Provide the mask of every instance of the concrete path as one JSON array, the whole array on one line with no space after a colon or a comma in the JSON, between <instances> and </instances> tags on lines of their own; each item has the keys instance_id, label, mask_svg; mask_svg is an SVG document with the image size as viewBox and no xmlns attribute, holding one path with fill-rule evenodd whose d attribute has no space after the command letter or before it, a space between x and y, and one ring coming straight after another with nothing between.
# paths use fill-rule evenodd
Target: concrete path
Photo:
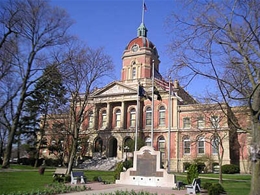
<instances>
[{"instance_id":1,"label":"concrete path","mask_svg":"<svg viewBox=\"0 0 260 195\"><path fill-rule=\"evenodd\" d=\"M174 190L170 188L160 187L143 186L137 185L132 185L112 184L106 184L95 182L93 183L89 183L85 184L86 186L91 188L91 190L87 191L77 192L67 193L62 195L98 195L106 193L110 193L118 191L129 191L133 190L136 192L141 192L139 191L147 192L159 195L185 195L186 193L186 189L184 190Z\"/></svg>"}]
</instances>

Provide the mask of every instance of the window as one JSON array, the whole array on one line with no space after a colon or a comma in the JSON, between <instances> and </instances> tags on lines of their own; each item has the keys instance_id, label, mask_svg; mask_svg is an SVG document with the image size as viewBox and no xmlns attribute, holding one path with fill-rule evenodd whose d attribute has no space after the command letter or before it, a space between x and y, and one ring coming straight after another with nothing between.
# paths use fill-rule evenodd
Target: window
<instances>
[{"instance_id":1,"label":"window","mask_svg":"<svg viewBox=\"0 0 260 195\"><path fill-rule=\"evenodd\" d=\"M190 138L187 136L186 135L183 139L184 147L184 154L190 154L190 148L191 150L190 143Z\"/></svg>"},{"instance_id":2,"label":"window","mask_svg":"<svg viewBox=\"0 0 260 195\"><path fill-rule=\"evenodd\" d=\"M136 67L133 67L132 70L132 79L135 79L136 77Z\"/></svg>"},{"instance_id":3,"label":"window","mask_svg":"<svg viewBox=\"0 0 260 195\"><path fill-rule=\"evenodd\" d=\"M89 121L88 119L89 123L89 128L93 128L94 124L94 116L92 111L90 111L89 116Z\"/></svg>"},{"instance_id":4,"label":"window","mask_svg":"<svg viewBox=\"0 0 260 195\"><path fill-rule=\"evenodd\" d=\"M197 146L198 148L198 154L204 154L204 150L205 148L204 143L205 141L203 137L200 137L198 140Z\"/></svg>"},{"instance_id":5,"label":"window","mask_svg":"<svg viewBox=\"0 0 260 195\"><path fill-rule=\"evenodd\" d=\"M146 147L147 146L151 146L151 138L149 137L148 136L145 140Z\"/></svg>"},{"instance_id":6,"label":"window","mask_svg":"<svg viewBox=\"0 0 260 195\"><path fill-rule=\"evenodd\" d=\"M97 138L95 142L94 151L95 152L100 152L101 154L103 147L103 140L101 138Z\"/></svg>"},{"instance_id":7,"label":"window","mask_svg":"<svg viewBox=\"0 0 260 195\"><path fill-rule=\"evenodd\" d=\"M212 128L219 128L219 117L217 116L211 116L211 120Z\"/></svg>"},{"instance_id":8,"label":"window","mask_svg":"<svg viewBox=\"0 0 260 195\"><path fill-rule=\"evenodd\" d=\"M134 108L132 108L130 112L130 127L135 127L136 121L136 112Z\"/></svg>"},{"instance_id":9,"label":"window","mask_svg":"<svg viewBox=\"0 0 260 195\"><path fill-rule=\"evenodd\" d=\"M107 123L107 119L106 112L105 109L102 113L102 127L106 127Z\"/></svg>"},{"instance_id":10,"label":"window","mask_svg":"<svg viewBox=\"0 0 260 195\"><path fill-rule=\"evenodd\" d=\"M204 128L205 126L205 122L203 117L198 117L197 120L197 128Z\"/></svg>"},{"instance_id":11,"label":"window","mask_svg":"<svg viewBox=\"0 0 260 195\"><path fill-rule=\"evenodd\" d=\"M190 128L191 126L190 122L190 118L186 117L187 118L183 118L183 128L186 129Z\"/></svg>"},{"instance_id":12,"label":"window","mask_svg":"<svg viewBox=\"0 0 260 195\"><path fill-rule=\"evenodd\" d=\"M164 126L165 124L165 107L163 106L162 105L159 109L159 124L160 126Z\"/></svg>"},{"instance_id":13,"label":"window","mask_svg":"<svg viewBox=\"0 0 260 195\"><path fill-rule=\"evenodd\" d=\"M211 141L212 150L212 154L216 154L214 155L218 154L219 150L219 139L217 137L213 137Z\"/></svg>"},{"instance_id":14,"label":"window","mask_svg":"<svg viewBox=\"0 0 260 195\"><path fill-rule=\"evenodd\" d=\"M149 106L146 110L146 126L151 126L152 118L152 110Z\"/></svg>"},{"instance_id":15,"label":"window","mask_svg":"<svg viewBox=\"0 0 260 195\"><path fill-rule=\"evenodd\" d=\"M116 113L115 117L116 121L116 127L120 127L121 123L121 113L120 109L117 109L115 115Z\"/></svg>"},{"instance_id":16,"label":"window","mask_svg":"<svg viewBox=\"0 0 260 195\"><path fill-rule=\"evenodd\" d=\"M158 139L158 150L160 151L161 157L162 162L165 158L165 140L163 136L160 136Z\"/></svg>"}]
</instances>

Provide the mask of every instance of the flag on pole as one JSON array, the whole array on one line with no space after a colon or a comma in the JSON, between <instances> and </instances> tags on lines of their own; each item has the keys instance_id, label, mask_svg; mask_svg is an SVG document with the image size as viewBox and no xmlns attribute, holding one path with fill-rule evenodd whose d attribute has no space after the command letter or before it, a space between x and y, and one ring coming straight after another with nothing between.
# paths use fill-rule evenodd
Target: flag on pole
<instances>
[{"instance_id":1,"label":"flag on pole","mask_svg":"<svg viewBox=\"0 0 260 195\"><path fill-rule=\"evenodd\" d=\"M145 88L141 85L139 85L138 93L138 97L139 96L141 101L145 101L143 100L148 99L151 101L152 99L146 92L144 89Z\"/></svg>"},{"instance_id":2,"label":"flag on pole","mask_svg":"<svg viewBox=\"0 0 260 195\"><path fill-rule=\"evenodd\" d=\"M145 3L144 2L143 7L144 11L147 11L147 8Z\"/></svg>"},{"instance_id":3,"label":"flag on pole","mask_svg":"<svg viewBox=\"0 0 260 195\"><path fill-rule=\"evenodd\" d=\"M155 78L155 83L163 89L167 91L171 90L169 88L169 83L162 79Z\"/></svg>"},{"instance_id":4,"label":"flag on pole","mask_svg":"<svg viewBox=\"0 0 260 195\"><path fill-rule=\"evenodd\" d=\"M157 88L154 86L154 94L157 95L157 100L163 101L162 100L162 98Z\"/></svg>"}]
</instances>

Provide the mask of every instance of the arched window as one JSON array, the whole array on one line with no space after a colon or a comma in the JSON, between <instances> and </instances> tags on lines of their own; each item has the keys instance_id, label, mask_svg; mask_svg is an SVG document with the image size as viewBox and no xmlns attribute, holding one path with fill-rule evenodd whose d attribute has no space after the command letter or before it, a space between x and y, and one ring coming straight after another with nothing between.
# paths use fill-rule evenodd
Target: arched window
<instances>
[{"instance_id":1,"label":"arched window","mask_svg":"<svg viewBox=\"0 0 260 195\"><path fill-rule=\"evenodd\" d=\"M93 111L90 111L89 114L88 118L89 128L93 128L94 124L94 118Z\"/></svg>"},{"instance_id":2,"label":"arched window","mask_svg":"<svg viewBox=\"0 0 260 195\"><path fill-rule=\"evenodd\" d=\"M146 112L146 124L145 122L146 126L151 126L152 116L152 111L151 107L147 107Z\"/></svg>"},{"instance_id":3,"label":"arched window","mask_svg":"<svg viewBox=\"0 0 260 195\"><path fill-rule=\"evenodd\" d=\"M191 148L191 144L189 136L184 136L183 140L184 154L190 154Z\"/></svg>"},{"instance_id":4,"label":"arched window","mask_svg":"<svg viewBox=\"0 0 260 195\"><path fill-rule=\"evenodd\" d=\"M97 138L95 142L94 152L100 152L101 153L102 152L103 144L103 140L101 138Z\"/></svg>"},{"instance_id":5,"label":"arched window","mask_svg":"<svg viewBox=\"0 0 260 195\"><path fill-rule=\"evenodd\" d=\"M165 140L163 136L160 136L158 139L158 150L161 151L165 151Z\"/></svg>"},{"instance_id":6,"label":"arched window","mask_svg":"<svg viewBox=\"0 0 260 195\"><path fill-rule=\"evenodd\" d=\"M115 118L116 122L115 120L116 124L116 127L120 127L121 123L121 110L119 109L117 109L115 114Z\"/></svg>"},{"instance_id":7,"label":"arched window","mask_svg":"<svg viewBox=\"0 0 260 195\"><path fill-rule=\"evenodd\" d=\"M165 160L165 140L163 136L160 136L158 139L158 151L159 149L161 156L161 158L162 164Z\"/></svg>"},{"instance_id":8,"label":"arched window","mask_svg":"<svg viewBox=\"0 0 260 195\"><path fill-rule=\"evenodd\" d=\"M162 105L159 109L159 125L161 126L165 126L165 107L163 106Z\"/></svg>"},{"instance_id":9,"label":"arched window","mask_svg":"<svg viewBox=\"0 0 260 195\"><path fill-rule=\"evenodd\" d=\"M132 108L130 111L130 127L135 127L136 123L136 112L135 108Z\"/></svg>"},{"instance_id":10,"label":"arched window","mask_svg":"<svg viewBox=\"0 0 260 195\"><path fill-rule=\"evenodd\" d=\"M198 139L197 146L198 150L198 154L204 154L205 150L205 139L203 137L199 137Z\"/></svg>"},{"instance_id":11,"label":"arched window","mask_svg":"<svg viewBox=\"0 0 260 195\"><path fill-rule=\"evenodd\" d=\"M101 122L102 120L102 127L106 127L107 123L107 119L106 110L103 110L102 112L102 116L100 117L102 117Z\"/></svg>"}]
</instances>

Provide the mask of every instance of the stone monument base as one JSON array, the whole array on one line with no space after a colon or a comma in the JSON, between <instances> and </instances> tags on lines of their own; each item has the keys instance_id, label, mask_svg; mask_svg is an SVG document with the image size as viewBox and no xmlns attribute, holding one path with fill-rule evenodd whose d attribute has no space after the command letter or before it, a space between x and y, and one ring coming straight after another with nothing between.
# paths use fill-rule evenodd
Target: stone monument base
<instances>
[{"instance_id":1,"label":"stone monument base","mask_svg":"<svg viewBox=\"0 0 260 195\"><path fill-rule=\"evenodd\" d=\"M171 174L168 174L166 170L160 168L160 151L156 151L150 146L143 146L139 151L135 151L134 153L134 157L133 168L129 168L126 172L121 172L120 175L120 179L116 180L116 184L141 185L146 186L150 186L167 187L176 188L176 179L175 175Z\"/></svg>"}]
</instances>

